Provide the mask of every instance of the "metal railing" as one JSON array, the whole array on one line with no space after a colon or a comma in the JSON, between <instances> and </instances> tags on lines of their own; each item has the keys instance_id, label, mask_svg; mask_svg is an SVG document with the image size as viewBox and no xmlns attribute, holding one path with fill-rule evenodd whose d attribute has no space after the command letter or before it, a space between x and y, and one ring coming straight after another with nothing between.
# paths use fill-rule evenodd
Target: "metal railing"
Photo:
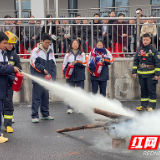
<instances>
[{"instance_id":1,"label":"metal railing","mask_svg":"<svg viewBox=\"0 0 160 160\"><path fill-rule=\"evenodd\" d=\"M56 58L62 58L68 51L70 42L74 39L78 39L82 47L81 48L86 54L96 45L96 41L100 39L105 42L105 47L109 49L114 56L120 55L122 58L125 55L129 55L131 56L135 54L136 50L141 44L140 35L141 31L139 27L149 25L147 24L140 24L140 20L159 20L160 17L148 17L140 18L137 14L137 17L122 17L124 18L118 17L112 18L112 20L124 20L126 22L123 24L108 24L96 23L96 20L102 21L103 20L111 20L111 18L107 17L92 17L70 18L13 18L11 19L7 18L8 21L14 20L27 21L33 21L37 20L44 21L44 25L30 24L24 25L0 25L0 31L7 31L9 26L11 29L16 28L15 34L19 37L20 41L17 41L15 46L18 54L23 58L29 58L31 52L35 45L41 41L42 33L45 32L56 36L52 36L52 43L51 48L54 50ZM80 21L87 20L91 23L83 24L59 24L57 25L53 23L52 25L47 24L48 20L54 21L58 21L69 20L67 21L76 20L82 20ZM152 37L152 42L159 50L159 33L160 23L154 24L149 24L150 27L156 25L157 35ZM127 21L130 20L135 20L136 23L130 25ZM7 20L0 17L0 22ZM68 26L69 28L68 33L66 29ZM104 26L107 26L106 31ZM51 28L55 30L50 31ZM149 33L149 28L148 31Z\"/></svg>"}]
</instances>

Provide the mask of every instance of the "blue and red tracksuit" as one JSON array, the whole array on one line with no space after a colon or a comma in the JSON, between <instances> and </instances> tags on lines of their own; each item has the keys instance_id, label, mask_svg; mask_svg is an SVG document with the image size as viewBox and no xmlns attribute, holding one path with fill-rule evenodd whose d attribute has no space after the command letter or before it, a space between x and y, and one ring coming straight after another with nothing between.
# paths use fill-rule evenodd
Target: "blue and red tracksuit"
<instances>
[{"instance_id":1,"label":"blue and red tracksuit","mask_svg":"<svg viewBox=\"0 0 160 160\"><path fill-rule=\"evenodd\" d=\"M91 82L92 86L92 93L95 94L96 94L98 90L98 85L100 89L100 94L106 97L106 90L107 84L107 80L109 80L109 70L108 65L110 65L113 61L114 60L112 54L106 49L105 48L99 49L95 47L96 48L93 48L89 55L88 60L88 65L87 65L90 75ZM98 62L99 62L103 59L104 59L103 66L99 77L96 77L92 74L94 73Z\"/></svg>"}]
</instances>

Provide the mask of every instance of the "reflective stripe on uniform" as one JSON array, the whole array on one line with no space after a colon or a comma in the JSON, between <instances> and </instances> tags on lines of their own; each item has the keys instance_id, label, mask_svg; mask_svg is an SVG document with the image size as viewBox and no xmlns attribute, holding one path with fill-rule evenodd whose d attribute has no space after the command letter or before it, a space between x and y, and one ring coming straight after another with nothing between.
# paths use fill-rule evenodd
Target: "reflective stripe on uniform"
<instances>
[{"instance_id":1,"label":"reflective stripe on uniform","mask_svg":"<svg viewBox=\"0 0 160 160\"><path fill-rule=\"evenodd\" d=\"M11 65L14 65L16 63L13 61L9 61L7 62Z\"/></svg>"},{"instance_id":2,"label":"reflective stripe on uniform","mask_svg":"<svg viewBox=\"0 0 160 160\"><path fill-rule=\"evenodd\" d=\"M13 119L13 115L4 115L4 119Z\"/></svg>"},{"instance_id":3,"label":"reflective stripe on uniform","mask_svg":"<svg viewBox=\"0 0 160 160\"><path fill-rule=\"evenodd\" d=\"M155 70L151 70L153 71L137 71L138 74L154 74L155 72Z\"/></svg>"},{"instance_id":4,"label":"reflective stripe on uniform","mask_svg":"<svg viewBox=\"0 0 160 160\"><path fill-rule=\"evenodd\" d=\"M137 66L133 66L133 69L137 69L138 67Z\"/></svg>"},{"instance_id":5,"label":"reflective stripe on uniform","mask_svg":"<svg viewBox=\"0 0 160 160\"><path fill-rule=\"evenodd\" d=\"M155 100L157 99L149 99L149 102L154 103L158 102Z\"/></svg>"},{"instance_id":6,"label":"reflective stripe on uniform","mask_svg":"<svg viewBox=\"0 0 160 160\"><path fill-rule=\"evenodd\" d=\"M155 71L160 71L160 68L155 68Z\"/></svg>"},{"instance_id":7,"label":"reflective stripe on uniform","mask_svg":"<svg viewBox=\"0 0 160 160\"><path fill-rule=\"evenodd\" d=\"M141 101L148 101L150 99L146 98L141 98Z\"/></svg>"}]
</instances>

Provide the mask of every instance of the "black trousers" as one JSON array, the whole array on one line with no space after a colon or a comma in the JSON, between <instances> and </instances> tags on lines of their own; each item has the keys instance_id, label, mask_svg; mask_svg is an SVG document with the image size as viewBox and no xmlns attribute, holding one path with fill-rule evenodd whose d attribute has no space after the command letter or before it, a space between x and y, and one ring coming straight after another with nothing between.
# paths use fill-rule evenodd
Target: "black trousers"
<instances>
[{"instance_id":1,"label":"black trousers","mask_svg":"<svg viewBox=\"0 0 160 160\"><path fill-rule=\"evenodd\" d=\"M97 94L98 90L98 86L100 89L100 94L104 96L105 97L106 97L106 93L107 81L101 81L95 80L91 80L92 89L92 93L95 94Z\"/></svg>"},{"instance_id":2,"label":"black trousers","mask_svg":"<svg viewBox=\"0 0 160 160\"><path fill-rule=\"evenodd\" d=\"M36 83L33 84L32 95L32 112L31 117L34 118L39 118L38 110L40 106L40 110L43 117L48 117L49 115L49 91L47 90L43 87Z\"/></svg>"},{"instance_id":3,"label":"black trousers","mask_svg":"<svg viewBox=\"0 0 160 160\"><path fill-rule=\"evenodd\" d=\"M111 39L110 41L109 36L104 36L103 39L105 47L106 48L111 47Z\"/></svg>"},{"instance_id":4,"label":"black trousers","mask_svg":"<svg viewBox=\"0 0 160 160\"><path fill-rule=\"evenodd\" d=\"M13 91L11 86L9 86L8 89L8 94L4 101L4 113L3 111L4 117L4 124L5 128L7 126L12 126L12 122L14 109L13 104Z\"/></svg>"},{"instance_id":5,"label":"black trousers","mask_svg":"<svg viewBox=\"0 0 160 160\"><path fill-rule=\"evenodd\" d=\"M84 89L84 80L80 81L66 81L68 85L72 86L70 87L76 87L74 86L79 87L83 89ZM72 107L68 105L68 109L72 109Z\"/></svg>"},{"instance_id":6,"label":"black trousers","mask_svg":"<svg viewBox=\"0 0 160 160\"><path fill-rule=\"evenodd\" d=\"M141 106L146 107L144 108L148 107L148 106L153 108L154 110L156 107L156 97L157 99L156 92L156 85L158 82L157 80L153 80L153 77L145 78L143 78L140 74L139 78L139 82L141 89Z\"/></svg>"},{"instance_id":7,"label":"black trousers","mask_svg":"<svg viewBox=\"0 0 160 160\"><path fill-rule=\"evenodd\" d=\"M2 116L4 105L4 100L2 99L0 99L0 135L1 137L1 133L2 121Z\"/></svg>"}]
</instances>

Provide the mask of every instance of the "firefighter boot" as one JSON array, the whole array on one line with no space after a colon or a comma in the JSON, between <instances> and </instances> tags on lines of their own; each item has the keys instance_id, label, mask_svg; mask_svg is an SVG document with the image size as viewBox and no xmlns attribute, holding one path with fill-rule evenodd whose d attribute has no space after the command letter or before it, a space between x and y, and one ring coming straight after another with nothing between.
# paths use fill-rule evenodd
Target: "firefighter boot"
<instances>
[{"instance_id":1,"label":"firefighter boot","mask_svg":"<svg viewBox=\"0 0 160 160\"><path fill-rule=\"evenodd\" d=\"M3 137L3 134L1 134L0 139L0 143L4 143L8 141L8 138Z\"/></svg>"},{"instance_id":2,"label":"firefighter boot","mask_svg":"<svg viewBox=\"0 0 160 160\"><path fill-rule=\"evenodd\" d=\"M139 111L147 110L148 108L147 106L146 108L142 106L138 107L137 106L136 110Z\"/></svg>"},{"instance_id":3,"label":"firefighter boot","mask_svg":"<svg viewBox=\"0 0 160 160\"><path fill-rule=\"evenodd\" d=\"M5 129L6 132L9 133L13 133L13 128L11 126L7 126Z\"/></svg>"},{"instance_id":4,"label":"firefighter boot","mask_svg":"<svg viewBox=\"0 0 160 160\"><path fill-rule=\"evenodd\" d=\"M150 112L155 111L153 110L156 110L151 107L149 107L148 110Z\"/></svg>"}]
</instances>

